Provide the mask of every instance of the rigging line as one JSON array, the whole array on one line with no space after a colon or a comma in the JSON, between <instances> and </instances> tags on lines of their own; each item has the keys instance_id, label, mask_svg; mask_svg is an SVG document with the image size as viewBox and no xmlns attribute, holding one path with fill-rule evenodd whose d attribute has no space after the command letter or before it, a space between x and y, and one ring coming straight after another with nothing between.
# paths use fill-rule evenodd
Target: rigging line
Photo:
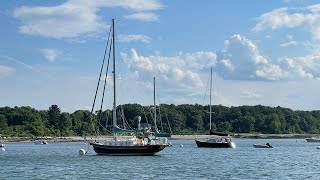
<instances>
[{"instance_id":1,"label":"rigging line","mask_svg":"<svg viewBox=\"0 0 320 180\"><path fill-rule=\"evenodd\" d=\"M99 122L99 124L102 128L111 133L113 133L106 128L108 127L106 127Z\"/></svg>"},{"instance_id":2,"label":"rigging line","mask_svg":"<svg viewBox=\"0 0 320 180\"><path fill-rule=\"evenodd\" d=\"M215 86L217 99L220 100L220 104L222 100L222 99L219 88L218 89L217 83L218 85L218 80L216 76L216 74L214 71L213 75L213 79ZM214 93L213 96L214 98Z\"/></svg>"},{"instance_id":3,"label":"rigging line","mask_svg":"<svg viewBox=\"0 0 320 180\"><path fill-rule=\"evenodd\" d=\"M148 119L145 111L143 105L142 108L146 121L147 125L148 123Z\"/></svg>"},{"instance_id":4,"label":"rigging line","mask_svg":"<svg viewBox=\"0 0 320 180\"><path fill-rule=\"evenodd\" d=\"M210 79L210 73L207 80L207 83L205 84L207 84L204 95L202 104L204 105L206 96L208 94L206 94L208 90L209 83Z\"/></svg>"},{"instance_id":5,"label":"rigging line","mask_svg":"<svg viewBox=\"0 0 320 180\"><path fill-rule=\"evenodd\" d=\"M172 129L171 131L170 123L168 118L167 113L165 110L165 108L163 108L163 113L165 114L169 130L172 135ZM160 108L161 104L160 106L161 102L160 104L161 101L157 101L159 102L159 111L160 117L159 115L162 130L164 133L163 122L161 116ZM157 98L158 99L162 99L157 95L156 94Z\"/></svg>"},{"instance_id":6,"label":"rigging line","mask_svg":"<svg viewBox=\"0 0 320 180\"><path fill-rule=\"evenodd\" d=\"M106 57L107 52L109 44L110 37L111 33L111 26L110 28L108 38L105 50L104 49L104 53L101 67L99 77L98 84L96 89L96 93L95 93L93 102L91 110L91 117L92 119L93 108L94 110L94 105L95 105L98 92L101 78L101 76L103 69L104 64ZM99 128L97 128L95 129L96 139L97 139L99 132ZM100 119L101 118L98 118L98 122Z\"/></svg>"},{"instance_id":7,"label":"rigging line","mask_svg":"<svg viewBox=\"0 0 320 180\"><path fill-rule=\"evenodd\" d=\"M150 108L149 106L149 112L151 116L152 120L154 120L155 120L153 115L152 108L153 107ZM153 112L154 110L156 108L153 108ZM152 122L150 123L151 125L152 127ZM154 122L156 121L152 121Z\"/></svg>"},{"instance_id":8,"label":"rigging line","mask_svg":"<svg viewBox=\"0 0 320 180\"><path fill-rule=\"evenodd\" d=\"M169 119L167 115L167 113L165 113L165 114L169 128L171 134L172 134L172 130L170 124Z\"/></svg>"},{"instance_id":9,"label":"rigging line","mask_svg":"<svg viewBox=\"0 0 320 180\"><path fill-rule=\"evenodd\" d=\"M162 132L164 132L164 130L161 116L161 110L160 106L161 106L159 103L159 114L160 124Z\"/></svg>"},{"instance_id":10,"label":"rigging line","mask_svg":"<svg viewBox=\"0 0 320 180\"><path fill-rule=\"evenodd\" d=\"M108 45L111 33L111 29L112 29L110 25L109 35L108 36L107 43L105 49L103 60L100 72L99 79L98 81L96 90L94 99L91 111L91 115L93 112L93 111L97 95L98 91L101 78L101 75L102 73L105 60L106 53L108 48Z\"/></svg>"},{"instance_id":11,"label":"rigging line","mask_svg":"<svg viewBox=\"0 0 320 180\"><path fill-rule=\"evenodd\" d=\"M103 91L101 103L100 110L101 113L102 111L102 110L104 99L106 86L107 82L106 84L107 80L107 73L108 75L110 61L111 51L112 45L111 47L112 42L112 38L111 41L109 50L108 59L106 72L105 77ZM99 120L101 120L101 115L100 118Z\"/></svg>"},{"instance_id":12,"label":"rigging line","mask_svg":"<svg viewBox=\"0 0 320 180\"><path fill-rule=\"evenodd\" d=\"M133 129L128 122L125 116L124 111L122 106L122 113L123 119L125 126L129 129Z\"/></svg>"}]
</instances>

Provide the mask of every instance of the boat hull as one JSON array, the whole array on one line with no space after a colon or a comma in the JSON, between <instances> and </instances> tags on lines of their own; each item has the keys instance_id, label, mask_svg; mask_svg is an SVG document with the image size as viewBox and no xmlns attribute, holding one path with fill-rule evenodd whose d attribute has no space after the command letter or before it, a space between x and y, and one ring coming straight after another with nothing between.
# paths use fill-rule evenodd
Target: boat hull
<instances>
[{"instance_id":1,"label":"boat hull","mask_svg":"<svg viewBox=\"0 0 320 180\"><path fill-rule=\"evenodd\" d=\"M318 138L306 138L306 141L309 142L320 142L320 139Z\"/></svg>"},{"instance_id":2,"label":"boat hull","mask_svg":"<svg viewBox=\"0 0 320 180\"><path fill-rule=\"evenodd\" d=\"M234 147L232 143L233 142L210 142L198 140L195 140L198 147L213 148L232 148Z\"/></svg>"},{"instance_id":3,"label":"boat hull","mask_svg":"<svg viewBox=\"0 0 320 180\"><path fill-rule=\"evenodd\" d=\"M254 144L253 147L258 148L274 148L271 146L258 144Z\"/></svg>"},{"instance_id":4,"label":"boat hull","mask_svg":"<svg viewBox=\"0 0 320 180\"><path fill-rule=\"evenodd\" d=\"M93 147L94 151L99 155L114 155L121 156L119 155L128 156L144 156L153 155L162 150L167 146L165 145L148 145L138 146L140 145L134 146L113 146L100 144L94 143L90 143Z\"/></svg>"}]
</instances>

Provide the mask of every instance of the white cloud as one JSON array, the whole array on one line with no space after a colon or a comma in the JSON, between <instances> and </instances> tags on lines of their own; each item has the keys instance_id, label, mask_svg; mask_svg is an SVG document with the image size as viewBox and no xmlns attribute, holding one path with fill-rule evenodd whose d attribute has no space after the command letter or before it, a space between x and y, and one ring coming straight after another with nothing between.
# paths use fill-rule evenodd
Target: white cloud
<instances>
[{"instance_id":1,"label":"white cloud","mask_svg":"<svg viewBox=\"0 0 320 180\"><path fill-rule=\"evenodd\" d=\"M40 50L43 55L48 61L53 62L55 61L59 54L59 53L56 49L46 48L42 48L44 49L40 49Z\"/></svg>"},{"instance_id":2,"label":"white cloud","mask_svg":"<svg viewBox=\"0 0 320 180\"><path fill-rule=\"evenodd\" d=\"M279 61L281 68L290 73L288 77L292 79L316 79L320 78L320 54L311 54L313 55L309 55L301 57L292 57L294 58L285 57L279 58Z\"/></svg>"},{"instance_id":3,"label":"white cloud","mask_svg":"<svg viewBox=\"0 0 320 180\"><path fill-rule=\"evenodd\" d=\"M293 36L291 34L287 34L287 38L286 36L287 40L287 42L285 42L281 44L280 43L280 47L283 47L294 46L298 44L294 39L293 41Z\"/></svg>"},{"instance_id":4,"label":"white cloud","mask_svg":"<svg viewBox=\"0 0 320 180\"><path fill-rule=\"evenodd\" d=\"M223 59L219 62L223 64L223 66L224 66L231 71L235 70L234 69L234 66L230 60L228 59Z\"/></svg>"},{"instance_id":5,"label":"white cloud","mask_svg":"<svg viewBox=\"0 0 320 180\"><path fill-rule=\"evenodd\" d=\"M225 45L224 50L218 53L216 68L215 68L218 74L225 79L236 80L269 81L288 80L295 80L318 79L320 78L320 53L315 53L310 55L298 57L281 57L276 60L270 61L270 59L260 53L257 45L250 40L242 36L238 35L233 35L230 39L225 41ZM293 39L293 35L288 35L287 37L288 41Z\"/></svg>"},{"instance_id":6,"label":"white cloud","mask_svg":"<svg viewBox=\"0 0 320 180\"><path fill-rule=\"evenodd\" d=\"M306 8L313 12L319 12L320 10L320 4L317 4L309 6Z\"/></svg>"},{"instance_id":7,"label":"white cloud","mask_svg":"<svg viewBox=\"0 0 320 180\"><path fill-rule=\"evenodd\" d=\"M245 91L241 92L241 95L239 95L243 98L249 98L249 99L253 98L257 98L261 97L261 95L255 92L249 91Z\"/></svg>"},{"instance_id":8,"label":"white cloud","mask_svg":"<svg viewBox=\"0 0 320 180\"><path fill-rule=\"evenodd\" d=\"M288 42L287 42L280 44L280 47L286 47L293 46L297 45L297 42L295 41L290 41Z\"/></svg>"},{"instance_id":9,"label":"white cloud","mask_svg":"<svg viewBox=\"0 0 320 180\"><path fill-rule=\"evenodd\" d=\"M320 27L320 10L319 12L320 3L315 5L303 8L282 8L276 9L270 12L265 13L258 18L258 22L252 30L255 32L259 32L269 28L273 30L284 28L300 28L308 32L312 35L315 40L320 40L320 35L319 31Z\"/></svg>"},{"instance_id":10,"label":"white cloud","mask_svg":"<svg viewBox=\"0 0 320 180\"><path fill-rule=\"evenodd\" d=\"M271 80L280 80L286 78L288 73L284 71L277 65L270 64L266 64L265 66L258 67L255 72L256 76L262 78L262 79Z\"/></svg>"},{"instance_id":11,"label":"white cloud","mask_svg":"<svg viewBox=\"0 0 320 180\"><path fill-rule=\"evenodd\" d=\"M61 38L74 38L85 35L100 32L106 28L106 26L101 17L97 15L98 11L102 8L108 7L111 8L123 8L143 13L140 11L148 11L162 9L163 5L156 0L147 1L131 0L113 0L109 1L99 0L95 1L75 0L70 0L60 5L51 7L21 7L14 10L14 17L15 17L21 20L22 24L19 28L19 32L30 35L37 35L47 37L60 39ZM152 17L152 13L148 13L150 19ZM154 13L153 17L157 17ZM148 16L147 12L145 16Z\"/></svg>"},{"instance_id":12,"label":"white cloud","mask_svg":"<svg viewBox=\"0 0 320 180\"><path fill-rule=\"evenodd\" d=\"M7 76L15 72L15 69L12 68L7 66L1 65L0 66L0 77L5 76Z\"/></svg>"},{"instance_id":13,"label":"white cloud","mask_svg":"<svg viewBox=\"0 0 320 180\"><path fill-rule=\"evenodd\" d=\"M139 34L131 35L126 35L120 34L118 37L120 42L126 42L139 41L144 43L148 43L146 44L150 43L151 39L151 38L145 35L137 35Z\"/></svg>"},{"instance_id":14,"label":"white cloud","mask_svg":"<svg viewBox=\"0 0 320 180\"><path fill-rule=\"evenodd\" d=\"M278 80L282 79L286 77L286 73L279 66L270 63L266 57L260 54L257 46L250 40L238 34L231 36L231 38L225 41L225 46L222 52L218 53L218 61L217 65L216 70L218 74L226 79L231 79L254 80Z\"/></svg>"},{"instance_id":15,"label":"white cloud","mask_svg":"<svg viewBox=\"0 0 320 180\"><path fill-rule=\"evenodd\" d=\"M135 13L130 15L124 16L126 19L130 19L143 21L147 22L158 21L158 15L157 15L153 13Z\"/></svg>"},{"instance_id":16,"label":"white cloud","mask_svg":"<svg viewBox=\"0 0 320 180\"><path fill-rule=\"evenodd\" d=\"M169 57L163 56L142 56L137 53L135 49L132 49L130 55L122 54L122 56L127 64L131 73L134 73L138 81L145 82L149 82L152 76L156 76L160 83L163 88L168 87L173 93L183 91L194 94L203 93L202 89L204 86L203 81L209 73L209 67L215 63L216 57L215 52L203 52L187 53L185 54L181 53L178 55Z\"/></svg>"},{"instance_id":17,"label":"white cloud","mask_svg":"<svg viewBox=\"0 0 320 180\"><path fill-rule=\"evenodd\" d=\"M21 20L23 25L19 27L19 32L30 35L38 35L46 37L57 38L73 38L84 34L93 32L98 31L104 27L105 27L102 22L100 18L96 14L97 9L96 8L76 6L75 4L69 4L67 3L62 5L54 7L22 7L15 10L14 15L17 18Z\"/></svg>"}]
</instances>

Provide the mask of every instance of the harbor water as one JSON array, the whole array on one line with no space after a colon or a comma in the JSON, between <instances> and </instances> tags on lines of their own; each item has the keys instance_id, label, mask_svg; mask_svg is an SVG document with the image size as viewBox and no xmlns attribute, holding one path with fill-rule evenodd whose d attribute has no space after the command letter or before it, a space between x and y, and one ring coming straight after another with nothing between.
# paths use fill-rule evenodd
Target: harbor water
<instances>
[{"instance_id":1,"label":"harbor water","mask_svg":"<svg viewBox=\"0 0 320 180\"><path fill-rule=\"evenodd\" d=\"M78 153L80 149L88 148L84 142L62 142L50 143L46 145L36 145L33 143L14 143L5 145L5 151L0 151L0 160L1 164L0 173L0 179L319 179L320 175L319 169L320 163L320 149L317 149L318 143L309 143L302 139L235 139L236 144L236 148L221 149L203 148L198 148L194 140L171 140L173 147L168 147L154 156L97 156L91 147L87 154L81 157ZM268 142L275 148L264 149L260 148L254 148L252 144L264 144Z\"/></svg>"}]
</instances>

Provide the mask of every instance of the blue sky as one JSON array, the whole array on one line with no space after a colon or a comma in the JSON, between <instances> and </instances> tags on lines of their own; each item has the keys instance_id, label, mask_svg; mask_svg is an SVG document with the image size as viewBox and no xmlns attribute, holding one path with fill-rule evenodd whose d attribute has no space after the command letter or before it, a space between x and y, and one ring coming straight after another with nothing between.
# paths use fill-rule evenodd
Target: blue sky
<instances>
[{"instance_id":1,"label":"blue sky","mask_svg":"<svg viewBox=\"0 0 320 180\"><path fill-rule=\"evenodd\" d=\"M72 112L78 109L90 109L94 95L108 32L112 18L116 18L116 41L118 84L118 104L137 103L150 106L153 102L153 94L152 77L156 76L157 92L157 103L178 104L207 104L209 69L214 66L213 103L228 106L253 105L283 106L297 110L316 110L320 108L320 46L320 6L317 1L295 0L282 0L258 1L254 0L240 1L233 0L219 1L204 0L200 1L168 0L164 1L156 0L145 1L131 0L99 0L93 1L71 0L43 1L39 0L25 1L13 1L5 0L0 2L0 20L1 26L0 41L0 106L29 106L39 109L47 109L51 104L56 104L64 111ZM112 93L108 93L104 107L110 109ZM111 92L111 82L108 77L107 92Z\"/></svg>"}]
</instances>

